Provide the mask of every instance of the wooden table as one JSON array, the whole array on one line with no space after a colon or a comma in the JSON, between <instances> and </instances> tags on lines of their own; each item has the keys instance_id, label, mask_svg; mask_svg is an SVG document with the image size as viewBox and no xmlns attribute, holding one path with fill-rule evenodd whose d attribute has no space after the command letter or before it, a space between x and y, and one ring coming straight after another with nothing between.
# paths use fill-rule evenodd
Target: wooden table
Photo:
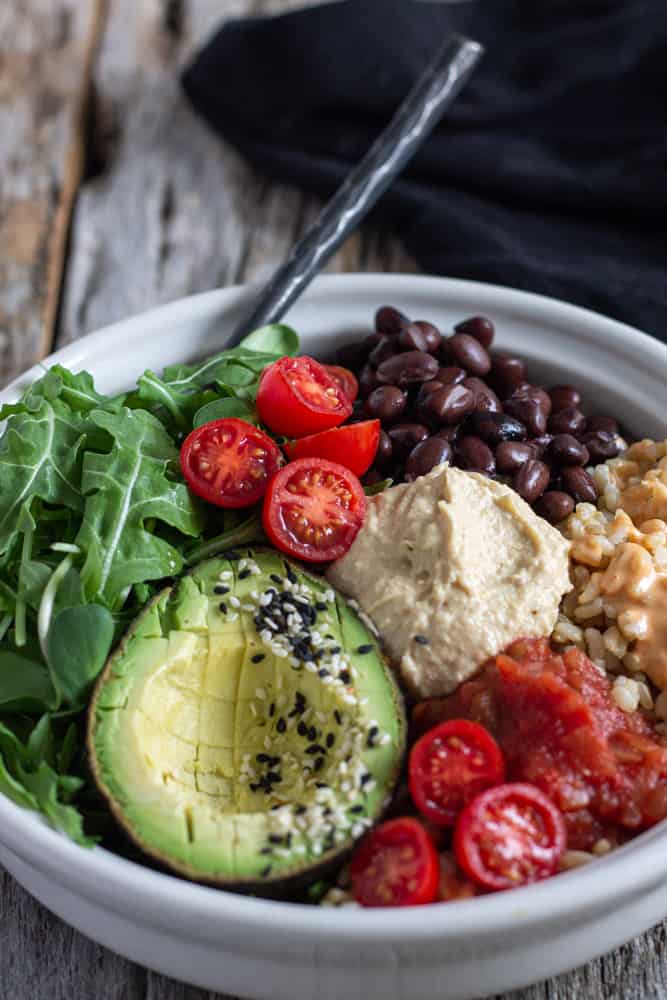
<instances>
[{"instance_id":1,"label":"wooden table","mask_svg":"<svg viewBox=\"0 0 667 1000\"><path fill-rule=\"evenodd\" d=\"M295 0L3 0L0 19L0 385L50 351L102 325L189 293L267 276L316 213L318 204L257 174L195 118L178 91L178 70L221 18L298 6ZM204 1000L213 996L147 971L90 942L46 911L0 869L0 996L13 1000ZM505 996L506 1000L655 1000L667 998L666 922L622 949L572 973ZM350 240L330 266L338 271L417 269L390 234L367 229Z\"/></svg>"}]
</instances>

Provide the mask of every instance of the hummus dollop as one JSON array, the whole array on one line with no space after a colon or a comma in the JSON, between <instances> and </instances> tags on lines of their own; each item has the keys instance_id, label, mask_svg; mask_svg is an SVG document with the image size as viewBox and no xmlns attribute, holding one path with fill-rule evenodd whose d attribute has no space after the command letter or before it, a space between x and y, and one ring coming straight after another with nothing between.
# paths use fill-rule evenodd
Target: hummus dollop
<instances>
[{"instance_id":1,"label":"hummus dollop","mask_svg":"<svg viewBox=\"0 0 667 1000\"><path fill-rule=\"evenodd\" d=\"M510 487L479 474L442 465L412 483L392 487L369 500L365 522L348 553L330 567L327 576L331 583L356 602L374 623L407 688L418 698L448 694L478 670L482 663L518 638L548 636L554 627L561 598L571 587L568 569L569 544L558 531L541 518Z\"/></svg>"}]
</instances>

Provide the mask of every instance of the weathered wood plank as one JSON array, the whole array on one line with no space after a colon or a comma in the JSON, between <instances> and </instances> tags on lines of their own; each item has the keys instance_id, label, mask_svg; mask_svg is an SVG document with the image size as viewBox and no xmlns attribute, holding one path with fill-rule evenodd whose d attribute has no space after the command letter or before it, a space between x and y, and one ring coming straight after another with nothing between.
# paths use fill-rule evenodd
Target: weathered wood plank
<instances>
[{"instance_id":1,"label":"weathered wood plank","mask_svg":"<svg viewBox=\"0 0 667 1000\"><path fill-rule=\"evenodd\" d=\"M178 70L220 20L220 0L192 0L179 6L180 18L167 17L173 5L153 2L139 6L132 0L115 0L96 74L99 115L113 118L112 141L106 145L101 172L81 190L73 225L72 250L65 290L59 344L75 338L103 324L188 293L265 277L275 268L318 206L299 192L268 183L192 114L178 87ZM334 269L373 269L380 266L380 256L357 237L330 266ZM229 15L295 6L282 0L228 0L223 9ZM396 245L392 252L397 269L413 267Z\"/></svg>"},{"instance_id":2,"label":"weathered wood plank","mask_svg":"<svg viewBox=\"0 0 667 1000\"><path fill-rule=\"evenodd\" d=\"M83 5L74 0L24 0L18 3L4 3L0 8L0 251L0 384L51 350L70 211L83 166L83 134L86 91L86 53L93 50L99 22L100 4L95 0Z\"/></svg>"}]
</instances>

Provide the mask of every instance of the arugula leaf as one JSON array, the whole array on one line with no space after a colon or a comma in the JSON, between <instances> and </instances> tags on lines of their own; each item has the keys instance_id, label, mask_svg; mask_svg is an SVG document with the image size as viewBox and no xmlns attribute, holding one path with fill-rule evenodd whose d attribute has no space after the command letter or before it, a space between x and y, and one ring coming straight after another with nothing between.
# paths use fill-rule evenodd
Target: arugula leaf
<instances>
[{"instance_id":1,"label":"arugula leaf","mask_svg":"<svg viewBox=\"0 0 667 1000\"><path fill-rule=\"evenodd\" d=\"M297 333L289 326L282 324L271 324L258 329L246 336L239 346L240 350L250 350L282 356L287 355L291 356L297 353L299 345L299 338Z\"/></svg>"},{"instance_id":2,"label":"arugula leaf","mask_svg":"<svg viewBox=\"0 0 667 1000\"><path fill-rule=\"evenodd\" d=\"M82 705L89 690L104 664L112 644L115 630L113 617L107 609L97 604L89 604L62 610L52 621L48 638L48 654L50 667L59 691L69 705Z\"/></svg>"},{"instance_id":3,"label":"arugula leaf","mask_svg":"<svg viewBox=\"0 0 667 1000\"><path fill-rule=\"evenodd\" d=\"M117 414L91 410L90 419L110 435L114 443L109 454L85 453L81 484L86 499L83 521L75 542L87 554L80 574L86 597L115 609L124 590L133 584L177 574L184 566L179 550L145 528L145 519L153 518L175 528L186 536L198 536L203 528L201 511L183 482L176 482L167 476L177 465L178 453L171 439L160 422L148 412L123 407Z\"/></svg>"},{"instance_id":4,"label":"arugula leaf","mask_svg":"<svg viewBox=\"0 0 667 1000\"><path fill-rule=\"evenodd\" d=\"M35 496L51 504L74 510L81 510L83 504L78 485L78 453L84 438L80 419L57 400L51 404L44 399L35 413L17 413L9 417L5 433L0 441L0 480L2 487L0 494L0 557L8 552L18 536L21 507Z\"/></svg>"},{"instance_id":5,"label":"arugula leaf","mask_svg":"<svg viewBox=\"0 0 667 1000\"><path fill-rule=\"evenodd\" d=\"M258 417L255 409L246 400L235 398L224 398L207 403L196 412L193 421L193 427L197 428L209 422L228 417L236 417L254 424L258 424Z\"/></svg>"}]
</instances>

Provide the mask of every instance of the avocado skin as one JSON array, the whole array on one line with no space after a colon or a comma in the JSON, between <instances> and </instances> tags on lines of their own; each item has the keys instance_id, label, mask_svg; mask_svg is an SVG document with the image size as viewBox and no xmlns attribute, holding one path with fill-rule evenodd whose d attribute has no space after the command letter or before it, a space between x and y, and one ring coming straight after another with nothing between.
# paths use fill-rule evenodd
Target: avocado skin
<instances>
[{"instance_id":1,"label":"avocado skin","mask_svg":"<svg viewBox=\"0 0 667 1000\"><path fill-rule=\"evenodd\" d=\"M237 892L271 898L297 898L315 881L331 875L349 858L359 837L352 837L321 854L317 859L309 858L264 876L232 874L210 874L193 865L172 857L156 848L141 830L129 823L122 807L108 786L95 739L101 701L109 683L113 683L112 673L115 665L122 662L133 638L145 632L150 637L157 632L158 620L164 636L164 630L175 624L197 628L201 623L195 605L189 609L186 592L192 591L192 581L210 568L226 562L217 557L196 565L172 586L164 589L149 602L129 628L109 658L96 684L88 711L87 744L90 767L95 782L123 834L134 847L139 849L150 866L195 882ZM397 725L398 737L394 762L390 772L383 780L383 801L368 817L377 823L391 806L393 793L403 768L407 727L404 701L386 657L343 598L337 594L337 607L343 606L354 622L354 631L363 630L364 642L374 643L374 654L381 664L390 693ZM274 550L256 548L237 551L233 557L257 558L264 555L277 556ZM324 581L312 575L300 564L283 560L301 575L321 587ZM174 608L178 621L174 622Z\"/></svg>"}]
</instances>

